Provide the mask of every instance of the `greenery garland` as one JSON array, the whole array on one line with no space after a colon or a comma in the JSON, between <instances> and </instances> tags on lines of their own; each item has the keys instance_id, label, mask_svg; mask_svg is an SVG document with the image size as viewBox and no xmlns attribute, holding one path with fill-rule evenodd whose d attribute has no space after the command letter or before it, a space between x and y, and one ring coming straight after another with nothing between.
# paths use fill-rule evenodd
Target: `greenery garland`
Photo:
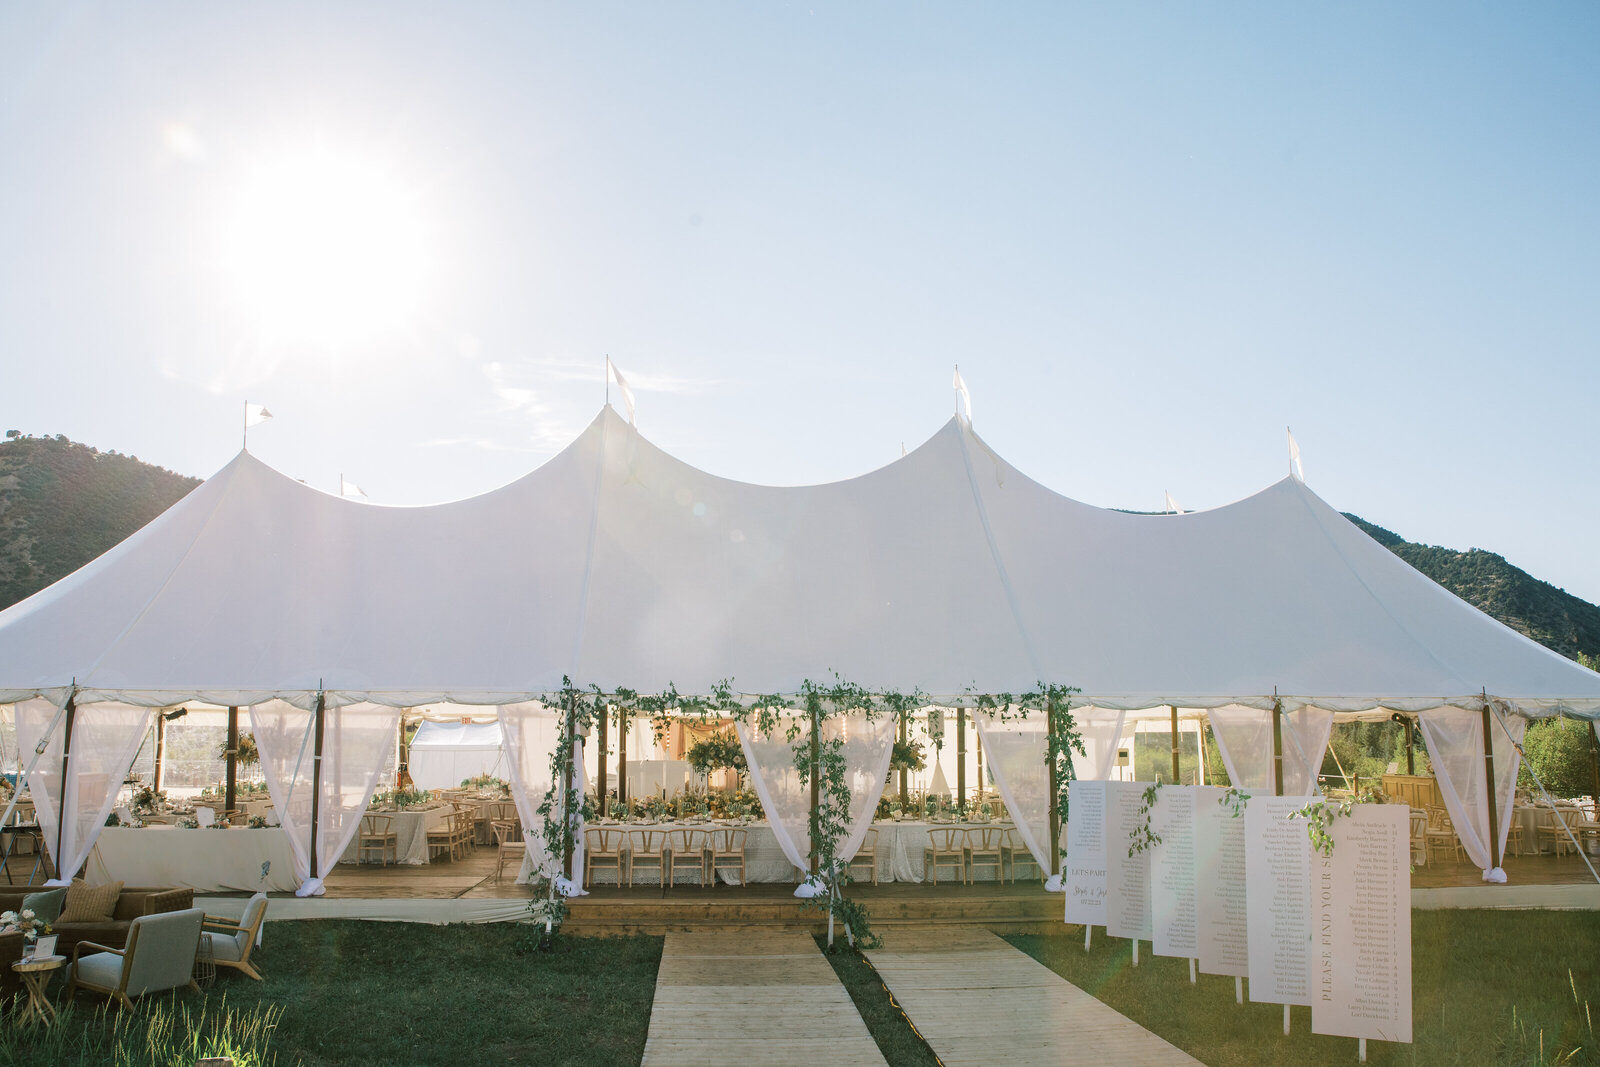
<instances>
[{"instance_id":1,"label":"greenery garland","mask_svg":"<svg viewBox=\"0 0 1600 1067\"><path fill-rule=\"evenodd\" d=\"M596 686L581 691L565 676L560 692L545 696L543 703L564 713L558 743L550 759L552 787L538 805L549 855L563 860L574 847L578 828L597 813L586 793L575 805L567 787L574 770L573 743L604 715L615 714L620 731L634 714L648 714L659 742L675 716L733 720L769 737L779 732L791 746L801 783L809 786L813 772L812 734L830 715L860 713L870 721L887 713L904 722L929 701L921 692L872 692L836 676L830 685L804 681L797 697L737 694L730 679L723 679L704 697L683 697L672 683L658 695L618 689L607 695ZM842 925L851 944L877 945L865 907L842 893L852 879L838 852L849 828L851 796L842 738L817 739L815 762L819 801L809 820L811 846L808 858L814 860L823 892L809 901ZM1003 723L1053 711L1046 757L1055 764L1058 784L1055 809L1062 822L1067 818L1067 785L1073 777L1071 754L1086 752L1069 707L1076 688L1042 683L1028 694L969 694L970 705L990 712ZM540 945L548 947L569 911L555 878L536 882L536 895L529 908L530 919L548 927Z\"/></svg>"},{"instance_id":2,"label":"greenery garland","mask_svg":"<svg viewBox=\"0 0 1600 1067\"><path fill-rule=\"evenodd\" d=\"M1137 812L1140 821L1130 833L1128 853L1129 858L1146 851L1163 842L1161 836L1153 830L1151 822L1151 813L1158 799L1161 783L1157 781L1144 789L1142 793L1142 803Z\"/></svg>"}]
</instances>

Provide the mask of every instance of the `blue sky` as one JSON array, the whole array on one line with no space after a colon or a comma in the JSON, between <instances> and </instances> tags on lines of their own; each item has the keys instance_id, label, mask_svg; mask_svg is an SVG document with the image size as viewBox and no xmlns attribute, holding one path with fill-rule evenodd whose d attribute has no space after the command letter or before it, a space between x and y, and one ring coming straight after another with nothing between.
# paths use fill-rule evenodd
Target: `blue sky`
<instances>
[{"instance_id":1,"label":"blue sky","mask_svg":"<svg viewBox=\"0 0 1600 1067\"><path fill-rule=\"evenodd\" d=\"M1251 493L1286 473L1284 425L1294 426L1311 486L1333 504L1430 544L1485 547L1589 600L1597 600L1594 396L1600 373L1600 9L1588 4L1093 5L848 4L320 5L36 5L0 0L0 413L7 429L67 436L203 476L237 452L242 402L264 402L277 417L251 435L251 451L293 476L336 490L341 471L379 503L419 503L470 495L515 478L570 440L600 408L607 352L636 385L641 431L691 463L730 477L779 485L837 479L884 464L928 436L952 413L951 365L958 362L974 396L974 427L1005 457L1057 491L1108 507L1215 506ZM351 160L408 240L374 264L361 329L318 333L299 299L345 300L338 258L292 229L276 253L313 284L265 306L240 266L239 207L283 159Z\"/></svg>"}]
</instances>

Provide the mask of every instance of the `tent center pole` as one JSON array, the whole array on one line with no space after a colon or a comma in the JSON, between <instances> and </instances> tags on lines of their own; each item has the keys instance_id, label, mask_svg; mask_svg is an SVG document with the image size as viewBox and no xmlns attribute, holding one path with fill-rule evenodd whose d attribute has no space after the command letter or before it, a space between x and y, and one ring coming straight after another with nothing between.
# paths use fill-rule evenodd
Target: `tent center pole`
<instances>
[{"instance_id":1,"label":"tent center pole","mask_svg":"<svg viewBox=\"0 0 1600 1067\"><path fill-rule=\"evenodd\" d=\"M628 816L629 795L627 769L627 745L629 729L626 705L617 705L618 747L618 759L617 786L619 801L624 810L624 818Z\"/></svg>"},{"instance_id":2,"label":"tent center pole","mask_svg":"<svg viewBox=\"0 0 1600 1067\"><path fill-rule=\"evenodd\" d=\"M320 800L324 738L325 694L319 690L314 711L314 727L309 861L310 865L310 878L315 879L320 877L320 864L318 855L319 837L318 827L320 811Z\"/></svg>"},{"instance_id":3,"label":"tent center pole","mask_svg":"<svg viewBox=\"0 0 1600 1067\"><path fill-rule=\"evenodd\" d=\"M1273 711L1273 752L1274 796L1284 796L1284 783L1282 719L1282 707L1281 702L1275 695Z\"/></svg>"},{"instance_id":4,"label":"tent center pole","mask_svg":"<svg viewBox=\"0 0 1600 1067\"><path fill-rule=\"evenodd\" d=\"M908 768L903 764L899 771L899 786L900 803L903 809L909 805L908 786ZM907 742L909 733L907 720L903 714L898 716L899 720L897 726L898 740L903 743Z\"/></svg>"},{"instance_id":5,"label":"tent center pole","mask_svg":"<svg viewBox=\"0 0 1600 1067\"><path fill-rule=\"evenodd\" d=\"M814 877L819 871L819 861L816 838L819 829L820 813L820 741L821 713L820 702L813 698L811 710L810 753L810 826L811 831L810 854L810 872Z\"/></svg>"},{"instance_id":6,"label":"tent center pole","mask_svg":"<svg viewBox=\"0 0 1600 1067\"><path fill-rule=\"evenodd\" d=\"M561 812L563 831L562 839L564 876L570 882L573 875L574 844L573 809L573 794L576 783L576 758L574 750L577 744L575 718L575 694L570 694L567 707L562 742L566 749L567 766L566 781L562 783Z\"/></svg>"},{"instance_id":7,"label":"tent center pole","mask_svg":"<svg viewBox=\"0 0 1600 1067\"><path fill-rule=\"evenodd\" d=\"M1482 706L1483 745L1485 765L1487 805L1491 870L1501 866L1500 843L1496 780L1493 757L1492 719L1490 706L1485 696Z\"/></svg>"},{"instance_id":8,"label":"tent center pole","mask_svg":"<svg viewBox=\"0 0 1600 1067\"><path fill-rule=\"evenodd\" d=\"M166 738L166 719L163 711L157 710L155 726L156 734L153 765L152 786L155 792L159 793L163 790L164 780L164 762Z\"/></svg>"},{"instance_id":9,"label":"tent center pole","mask_svg":"<svg viewBox=\"0 0 1600 1067\"><path fill-rule=\"evenodd\" d=\"M1171 760L1172 784L1181 784L1180 777L1180 756L1178 710L1175 705L1169 706L1171 715L1170 722L1170 752Z\"/></svg>"},{"instance_id":10,"label":"tent center pole","mask_svg":"<svg viewBox=\"0 0 1600 1067\"><path fill-rule=\"evenodd\" d=\"M1415 724L1411 718L1407 717L1405 722L1406 756L1407 776L1415 776L1414 749L1414 734Z\"/></svg>"},{"instance_id":11,"label":"tent center pole","mask_svg":"<svg viewBox=\"0 0 1600 1067\"><path fill-rule=\"evenodd\" d=\"M58 878L70 874L62 869L61 864L63 854L64 832L69 816L69 793L77 793L71 786L69 771L70 753L76 714L76 691L74 690L65 707L65 716L63 729L61 791L59 803L56 849L53 858Z\"/></svg>"},{"instance_id":12,"label":"tent center pole","mask_svg":"<svg viewBox=\"0 0 1600 1067\"><path fill-rule=\"evenodd\" d=\"M1046 705L1046 726L1047 730L1045 758L1047 763L1049 794L1050 874L1054 877L1060 876L1060 811L1059 807L1060 787L1057 764L1053 750L1055 735L1055 723L1056 705L1053 697L1048 697Z\"/></svg>"},{"instance_id":13,"label":"tent center pole","mask_svg":"<svg viewBox=\"0 0 1600 1067\"><path fill-rule=\"evenodd\" d=\"M1592 762L1592 795L1595 800L1595 807L1591 814L1591 818L1600 820L1600 728L1594 719L1589 721Z\"/></svg>"},{"instance_id":14,"label":"tent center pole","mask_svg":"<svg viewBox=\"0 0 1600 1067\"><path fill-rule=\"evenodd\" d=\"M228 710L227 727L227 750L225 764L225 783L224 806L225 813L237 810L236 796L239 737L238 706L230 706Z\"/></svg>"},{"instance_id":15,"label":"tent center pole","mask_svg":"<svg viewBox=\"0 0 1600 1067\"><path fill-rule=\"evenodd\" d=\"M608 707L602 706L598 724L598 735L597 800L600 818L607 815L607 800L608 786L606 761L608 753Z\"/></svg>"},{"instance_id":16,"label":"tent center pole","mask_svg":"<svg viewBox=\"0 0 1600 1067\"><path fill-rule=\"evenodd\" d=\"M964 707L957 707L956 712L956 755L957 759L956 772L957 805L964 805L966 801L966 715Z\"/></svg>"}]
</instances>

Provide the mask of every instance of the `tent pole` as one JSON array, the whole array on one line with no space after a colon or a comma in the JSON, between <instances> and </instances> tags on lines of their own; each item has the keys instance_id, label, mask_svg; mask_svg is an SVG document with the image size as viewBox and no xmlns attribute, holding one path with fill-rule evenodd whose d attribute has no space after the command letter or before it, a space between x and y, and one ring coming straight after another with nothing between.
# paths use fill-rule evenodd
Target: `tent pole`
<instances>
[{"instance_id":1,"label":"tent pole","mask_svg":"<svg viewBox=\"0 0 1600 1067\"><path fill-rule=\"evenodd\" d=\"M957 707L956 712L956 748L957 764L956 768L957 788L957 799L958 805L964 805L966 800L966 715L964 707Z\"/></svg>"},{"instance_id":2,"label":"tent pole","mask_svg":"<svg viewBox=\"0 0 1600 1067\"><path fill-rule=\"evenodd\" d=\"M1407 717L1405 721L1406 755L1407 776L1415 776L1414 751L1414 734L1415 724L1413 718Z\"/></svg>"},{"instance_id":3,"label":"tent pole","mask_svg":"<svg viewBox=\"0 0 1600 1067\"><path fill-rule=\"evenodd\" d=\"M629 731L626 706L620 704L616 707L618 734L618 764L617 785L619 800L624 810L624 819L627 819L629 801L627 767L627 743Z\"/></svg>"},{"instance_id":4,"label":"tent pole","mask_svg":"<svg viewBox=\"0 0 1600 1067\"><path fill-rule=\"evenodd\" d=\"M1060 787L1057 764L1050 746L1055 736L1055 716L1056 706L1054 697L1048 697L1046 708L1047 735L1045 757L1047 764L1049 792L1049 820L1051 876L1060 877L1060 822L1059 803Z\"/></svg>"},{"instance_id":5,"label":"tent pole","mask_svg":"<svg viewBox=\"0 0 1600 1067\"><path fill-rule=\"evenodd\" d=\"M602 706L598 726L598 738L597 797L600 817L607 817L607 794L608 788L606 760L608 752L608 707Z\"/></svg>"},{"instance_id":6,"label":"tent pole","mask_svg":"<svg viewBox=\"0 0 1600 1067\"><path fill-rule=\"evenodd\" d=\"M319 689L313 715L313 755L309 861L310 879L320 878L320 865L318 857L318 830L324 735L325 693Z\"/></svg>"},{"instance_id":7,"label":"tent pole","mask_svg":"<svg viewBox=\"0 0 1600 1067\"><path fill-rule=\"evenodd\" d=\"M814 876L819 872L819 859L816 847L815 835L820 817L820 742L821 712L820 701L813 696L811 704L810 757L810 828L812 832L810 844L810 873Z\"/></svg>"},{"instance_id":8,"label":"tent pole","mask_svg":"<svg viewBox=\"0 0 1600 1067\"><path fill-rule=\"evenodd\" d=\"M1273 712L1274 796L1282 796L1284 789L1283 760L1283 741L1281 717L1282 713L1282 705L1275 692Z\"/></svg>"},{"instance_id":9,"label":"tent pole","mask_svg":"<svg viewBox=\"0 0 1600 1067\"><path fill-rule=\"evenodd\" d=\"M977 798L980 802L984 792L984 753L981 735L975 735L974 740L975 744L977 781L976 786Z\"/></svg>"},{"instance_id":10,"label":"tent pole","mask_svg":"<svg viewBox=\"0 0 1600 1067\"><path fill-rule=\"evenodd\" d=\"M903 765L899 771L899 786L900 802L903 809L909 805L908 793L908 769ZM908 739L908 723L904 716L900 714L898 725L898 740L904 744Z\"/></svg>"},{"instance_id":11,"label":"tent pole","mask_svg":"<svg viewBox=\"0 0 1600 1067\"><path fill-rule=\"evenodd\" d=\"M164 753L166 741L166 719L162 711L157 710L155 727L156 731L152 782L152 786L155 792L161 793L164 782Z\"/></svg>"},{"instance_id":12,"label":"tent pole","mask_svg":"<svg viewBox=\"0 0 1600 1067\"><path fill-rule=\"evenodd\" d=\"M1176 785L1181 784L1180 777L1180 760L1178 710L1175 705L1170 705L1171 717L1171 727L1170 731L1172 784Z\"/></svg>"},{"instance_id":13,"label":"tent pole","mask_svg":"<svg viewBox=\"0 0 1600 1067\"><path fill-rule=\"evenodd\" d=\"M76 688L65 705L65 715L63 733L61 782L62 786L59 801L58 822L56 848L53 858L58 878L64 874L61 865L64 829L68 819L68 796L70 788L70 780L68 774L71 744L76 714Z\"/></svg>"},{"instance_id":14,"label":"tent pole","mask_svg":"<svg viewBox=\"0 0 1600 1067\"><path fill-rule=\"evenodd\" d=\"M237 763L239 736L238 706L230 706L228 710L227 729L227 747L225 763L225 780L224 811L236 811Z\"/></svg>"},{"instance_id":15,"label":"tent pole","mask_svg":"<svg viewBox=\"0 0 1600 1067\"><path fill-rule=\"evenodd\" d=\"M1590 817L1600 821L1600 729L1594 719L1589 721L1592 762L1592 796L1595 802L1595 806Z\"/></svg>"},{"instance_id":16,"label":"tent pole","mask_svg":"<svg viewBox=\"0 0 1600 1067\"><path fill-rule=\"evenodd\" d=\"M565 878L570 882L573 874L574 847L572 821L572 799L576 768L569 762L565 780L562 784L561 811L563 831L563 866ZM570 694L566 715L562 743L565 747L567 760L572 762L575 740L575 694Z\"/></svg>"},{"instance_id":17,"label":"tent pole","mask_svg":"<svg viewBox=\"0 0 1600 1067\"><path fill-rule=\"evenodd\" d=\"M1482 706L1482 732L1487 792L1487 804L1491 869L1501 867L1500 843L1496 780L1492 750L1493 744L1491 711L1485 690Z\"/></svg>"}]
</instances>

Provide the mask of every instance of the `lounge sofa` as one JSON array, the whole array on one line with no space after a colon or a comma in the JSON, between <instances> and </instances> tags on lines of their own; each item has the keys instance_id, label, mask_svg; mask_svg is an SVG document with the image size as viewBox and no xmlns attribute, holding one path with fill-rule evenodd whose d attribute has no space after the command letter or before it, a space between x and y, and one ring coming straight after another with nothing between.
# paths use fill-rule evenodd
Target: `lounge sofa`
<instances>
[{"instance_id":1,"label":"lounge sofa","mask_svg":"<svg viewBox=\"0 0 1600 1067\"><path fill-rule=\"evenodd\" d=\"M124 947L132 920L142 915L188 910L193 907L193 888L161 887L123 887L110 921L58 923L52 928L58 939L56 953L70 958L76 945L82 940L117 948ZM0 935L0 999L20 989L20 980L11 969L10 964L21 958L24 942L22 934ZM0 911L21 911L25 895L41 891L41 886L0 887Z\"/></svg>"}]
</instances>

